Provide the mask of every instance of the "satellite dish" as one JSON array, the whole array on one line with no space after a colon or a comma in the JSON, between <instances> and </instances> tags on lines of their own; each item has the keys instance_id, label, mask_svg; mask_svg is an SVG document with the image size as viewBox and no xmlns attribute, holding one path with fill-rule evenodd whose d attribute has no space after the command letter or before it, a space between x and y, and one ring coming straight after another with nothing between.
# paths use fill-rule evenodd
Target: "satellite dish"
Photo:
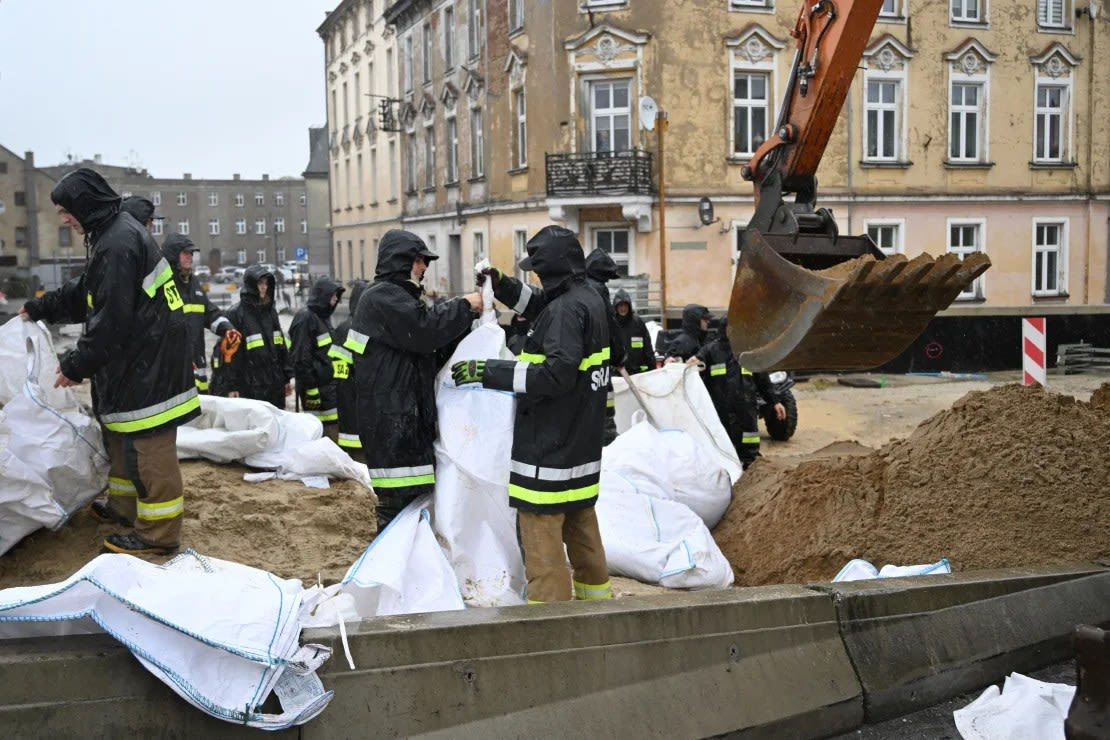
<instances>
[{"instance_id":1,"label":"satellite dish","mask_svg":"<svg viewBox=\"0 0 1110 740\"><path fill-rule=\"evenodd\" d=\"M643 128L649 131L654 130L658 109L656 102L649 96L642 96L639 102L639 111L640 123Z\"/></svg>"}]
</instances>

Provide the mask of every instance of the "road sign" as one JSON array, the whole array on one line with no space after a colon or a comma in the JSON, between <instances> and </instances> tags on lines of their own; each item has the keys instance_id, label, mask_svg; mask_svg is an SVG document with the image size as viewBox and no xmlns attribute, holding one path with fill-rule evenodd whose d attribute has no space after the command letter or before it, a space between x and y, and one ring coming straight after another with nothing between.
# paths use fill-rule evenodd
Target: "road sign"
<instances>
[{"instance_id":1,"label":"road sign","mask_svg":"<svg viewBox=\"0 0 1110 740\"><path fill-rule=\"evenodd\" d=\"M295 259L299 261L307 260L307 247L295 247Z\"/></svg>"}]
</instances>

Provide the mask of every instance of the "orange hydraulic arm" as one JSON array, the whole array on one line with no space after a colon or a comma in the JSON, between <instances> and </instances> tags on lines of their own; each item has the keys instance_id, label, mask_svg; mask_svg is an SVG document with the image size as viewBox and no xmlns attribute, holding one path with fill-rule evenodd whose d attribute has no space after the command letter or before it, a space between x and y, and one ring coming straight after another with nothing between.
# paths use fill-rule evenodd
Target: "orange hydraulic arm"
<instances>
[{"instance_id":1,"label":"orange hydraulic arm","mask_svg":"<svg viewBox=\"0 0 1110 740\"><path fill-rule=\"evenodd\" d=\"M742 174L745 179L754 181L758 186L773 169L781 173L783 191L803 193L812 188L812 182L883 4L883 0L818 0L803 3L791 35L796 39L797 52L774 133L758 149Z\"/></svg>"}]
</instances>

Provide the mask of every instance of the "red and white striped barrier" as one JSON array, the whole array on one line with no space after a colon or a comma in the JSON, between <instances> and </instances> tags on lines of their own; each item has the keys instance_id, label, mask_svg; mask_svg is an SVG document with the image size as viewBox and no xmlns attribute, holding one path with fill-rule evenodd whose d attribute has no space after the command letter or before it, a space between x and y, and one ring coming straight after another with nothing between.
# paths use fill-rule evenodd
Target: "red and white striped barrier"
<instances>
[{"instance_id":1,"label":"red and white striped barrier","mask_svg":"<svg viewBox=\"0 0 1110 740\"><path fill-rule=\"evenodd\" d=\"M1043 316L1036 318L1023 318L1022 323L1023 369L1023 385L1028 386L1035 384L1045 387L1047 378L1046 369L1046 320Z\"/></svg>"}]
</instances>

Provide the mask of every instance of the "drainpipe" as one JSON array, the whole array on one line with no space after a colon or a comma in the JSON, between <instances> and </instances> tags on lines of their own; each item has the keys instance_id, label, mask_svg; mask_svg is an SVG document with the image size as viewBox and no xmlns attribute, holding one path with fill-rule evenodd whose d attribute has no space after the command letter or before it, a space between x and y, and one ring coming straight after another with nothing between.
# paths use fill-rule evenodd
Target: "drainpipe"
<instances>
[{"instance_id":1,"label":"drainpipe","mask_svg":"<svg viewBox=\"0 0 1110 740\"><path fill-rule=\"evenodd\" d=\"M1094 241L1092 227L1094 213L1093 204L1094 188L1093 184L1094 150L1093 146L1095 129L1093 123L1088 125L1087 138L1086 187L1088 219L1087 240L1084 261L1083 304L1087 305L1089 301L1090 286L1091 256ZM1094 88L1094 51L1096 28L1094 15L1088 14L1089 51L1088 56L1088 121L1091 121L1095 103L1093 94Z\"/></svg>"},{"instance_id":2,"label":"drainpipe","mask_svg":"<svg viewBox=\"0 0 1110 740\"><path fill-rule=\"evenodd\" d=\"M853 210L854 202L853 179L853 171L854 165L852 153L853 153L853 110L851 94L846 97L847 117L847 178L848 200L847 210L848 212L848 234L854 234L853 223Z\"/></svg>"}]
</instances>

